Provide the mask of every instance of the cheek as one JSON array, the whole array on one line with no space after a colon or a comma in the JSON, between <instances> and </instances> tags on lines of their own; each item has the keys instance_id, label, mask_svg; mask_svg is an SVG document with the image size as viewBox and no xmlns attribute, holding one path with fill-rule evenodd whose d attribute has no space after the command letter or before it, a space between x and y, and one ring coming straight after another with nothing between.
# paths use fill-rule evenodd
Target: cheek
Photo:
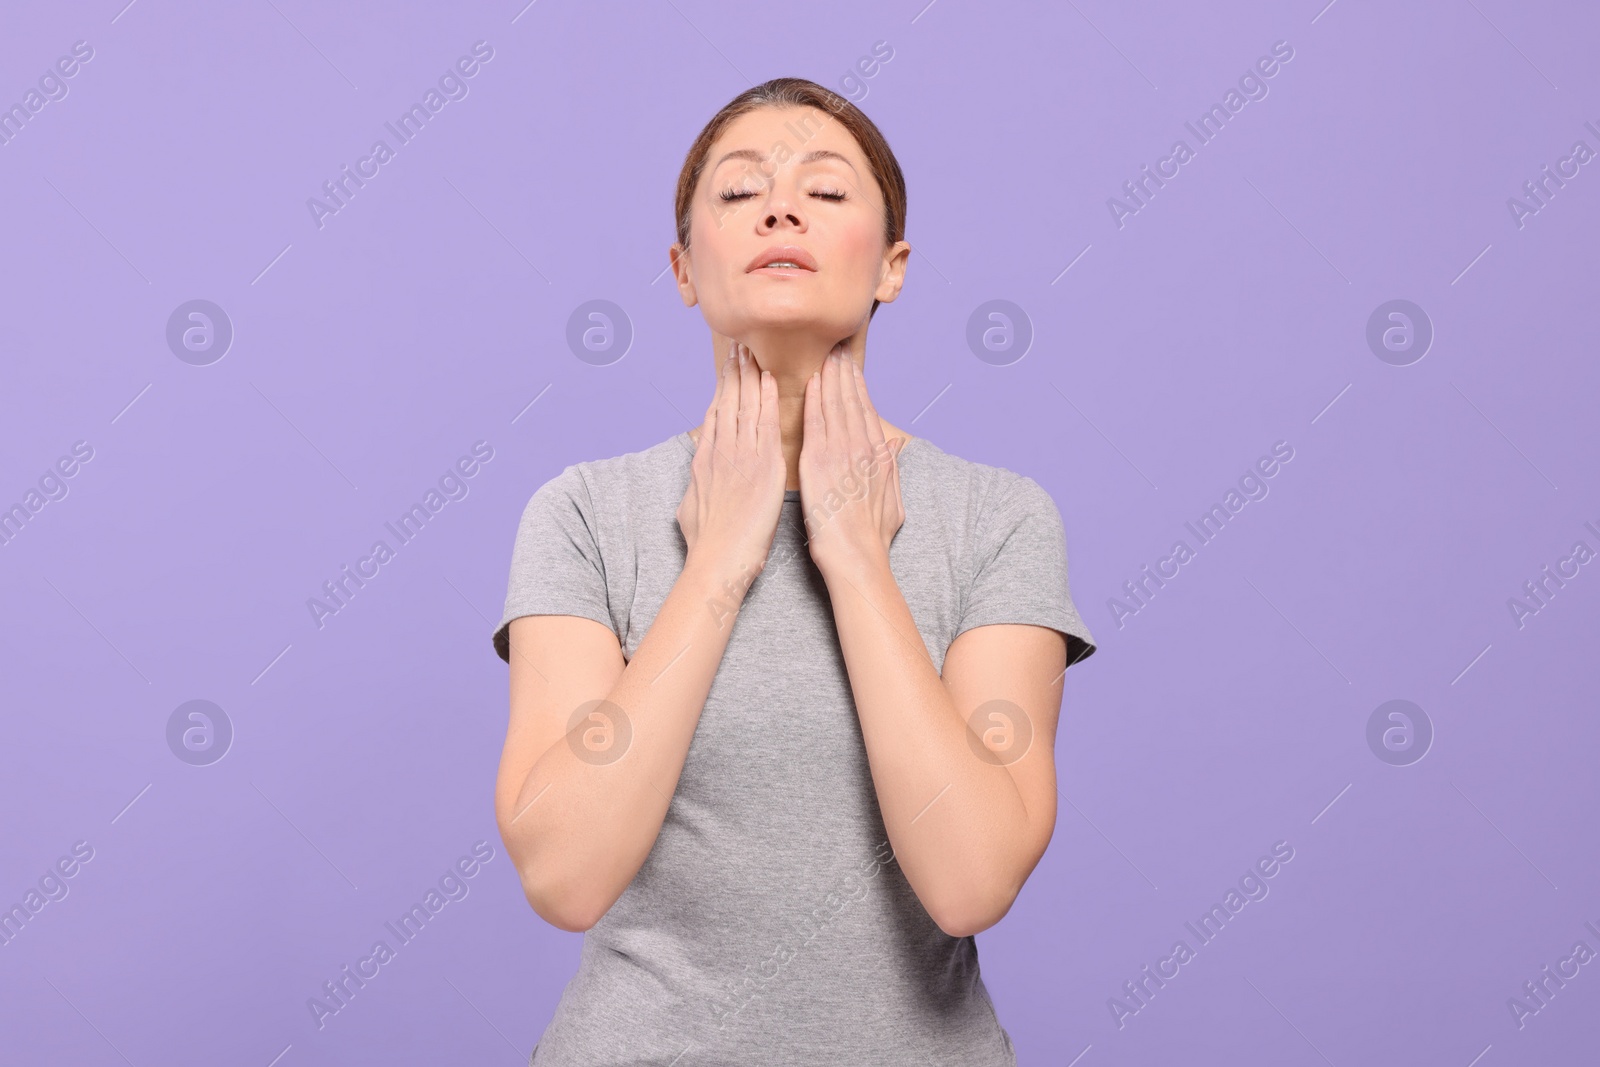
<instances>
[{"instance_id":1,"label":"cheek","mask_svg":"<svg viewBox=\"0 0 1600 1067\"><path fill-rule=\"evenodd\" d=\"M879 272L884 247L881 221L876 219L843 228L836 233L836 262L846 266L855 278L868 284L875 283Z\"/></svg>"}]
</instances>

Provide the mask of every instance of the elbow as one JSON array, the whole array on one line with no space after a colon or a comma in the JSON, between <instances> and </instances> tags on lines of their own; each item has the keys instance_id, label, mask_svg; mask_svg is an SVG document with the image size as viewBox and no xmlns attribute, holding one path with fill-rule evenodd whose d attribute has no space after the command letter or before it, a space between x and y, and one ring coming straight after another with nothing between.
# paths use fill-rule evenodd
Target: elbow
<instances>
[{"instance_id":1,"label":"elbow","mask_svg":"<svg viewBox=\"0 0 1600 1067\"><path fill-rule=\"evenodd\" d=\"M940 901L937 907L928 908L929 915L947 936L958 938L972 936L996 925L1009 911L1017 895L1015 889L993 887L985 892L973 891L960 896Z\"/></svg>"},{"instance_id":2,"label":"elbow","mask_svg":"<svg viewBox=\"0 0 1600 1067\"><path fill-rule=\"evenodd\" d=\"M583 933L595 925L608 909L608 905L597 907L593 896L569 885L558 885L534 879L524 874L521 880L525 897L534 911L547 923L566 932Z\"/></svg>"}]
</instances>

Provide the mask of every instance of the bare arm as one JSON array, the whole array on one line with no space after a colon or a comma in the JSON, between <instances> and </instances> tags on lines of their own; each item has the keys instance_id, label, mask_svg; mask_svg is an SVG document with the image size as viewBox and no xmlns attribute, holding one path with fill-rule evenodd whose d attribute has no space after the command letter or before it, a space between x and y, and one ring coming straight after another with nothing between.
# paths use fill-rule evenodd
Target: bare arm
<instances>
[{"instance_id":1,"label":"bare arm","mask_svg":"<svg viewBox=\"0 0 1600 1067\"><path fill-rule=\"evenodd\" d=\"M935 668L889 565L889 547L904 518L897 470L858 366L844 353L827 361L806 390L806 437L799 467L812 555L827 584L882 817L902 871L930 916L948 935L965 936L986 929L1004 916L1049 843L1055 820L1054 738L1061 697L1067 643L1060 633L1046 627L1016 624L979 625L959 635L947 649L942 676Z\"/></svg>"},{"instance_id":2,"label":"bare arm","mask_svg":"<svg viewBox=\"0 0 1600 1067\"><path fill-rule=\"evenodd\" d=\"M947 651L942 677L934 668L897 584L886 565L881 573L830 576L829 590L881 813L899 865L930 916L950 936L967 936L991 927L1006 914L1049 843L1056 819L1054 745L1067 647L1061 633L1041 626L1002 624L975 627L958 636ZM972 731L967 719L982 708Z\"/></svg>"},{"instance_id":3,"label":"bare arm","mask_svg":"<svg viewBox=\"0 0 1600 1067\"><path fill-rule=\"evenodd\" d=\"M525 615L510 622L510 720L495 790L496 821L532 908L550 923L569 932L587 930L609 910L639 871L659 835L704 704L732 631L733 615L770 549L781 505L786 474L778 425L776 383L747 363L725 361L693 461L691 483L677 516L688 547L686 563L631 660L626 662L616 635L595 620L567 615Z\"/></svg>"},{"instance_id":4,"label":"bare arm","mask_svg":"<svg viewBox=\"0 0 1600 1067\"><path fill-rule=\"evenodd\" d=\"M731 618L718 619L708 605L723 602L720 578L703 567L685 567L631 661L625 663L616 635L594 620L572 616L526 616L510 623L510 722L496 786L496 818L532 908L550 923L569 932L587 930L611 907L641 867L659 833L707 695L731 633ZM569 734L568 723L581 704L605 700Z\"/></svg>"}]
</instances>

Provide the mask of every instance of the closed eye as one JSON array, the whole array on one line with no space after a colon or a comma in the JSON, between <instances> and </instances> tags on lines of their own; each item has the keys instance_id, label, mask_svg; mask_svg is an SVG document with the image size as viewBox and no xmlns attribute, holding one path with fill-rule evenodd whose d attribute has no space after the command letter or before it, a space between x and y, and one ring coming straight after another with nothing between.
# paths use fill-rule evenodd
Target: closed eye
<instances>
[{"instance_id":1,"label":"closed eye","mask_svg":"<svg viewBox=\"0 0 1600 1067\"><path fill-rule=\"evenodd\" d=\"M758 194L753 191L745 191L727 190L719 194L719 198L725 202L740 201ZM807 195L838 203L848 198L845 193L829 190L816 190Z\"/></svg>"}]
</instances>

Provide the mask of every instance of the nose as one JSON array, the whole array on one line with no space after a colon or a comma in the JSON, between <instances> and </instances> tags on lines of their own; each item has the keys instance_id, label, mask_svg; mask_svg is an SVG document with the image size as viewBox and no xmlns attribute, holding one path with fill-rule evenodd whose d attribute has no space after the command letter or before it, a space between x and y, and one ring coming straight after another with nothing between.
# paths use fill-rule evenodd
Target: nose
<instances>
[{"instance_id":1,"label":"nose","mask_svg":"<svg viewBox=\"0 0 1600 1067\"><path fill-rule=\"evenodd\" d=\"M806 231L806 221L803 213L798 206L791 191L784 187L777 181L768 186L770 190L766 210L758 229L764 234L770 233L786 226L800 232Z\"/></svg>"}]
</instances>

